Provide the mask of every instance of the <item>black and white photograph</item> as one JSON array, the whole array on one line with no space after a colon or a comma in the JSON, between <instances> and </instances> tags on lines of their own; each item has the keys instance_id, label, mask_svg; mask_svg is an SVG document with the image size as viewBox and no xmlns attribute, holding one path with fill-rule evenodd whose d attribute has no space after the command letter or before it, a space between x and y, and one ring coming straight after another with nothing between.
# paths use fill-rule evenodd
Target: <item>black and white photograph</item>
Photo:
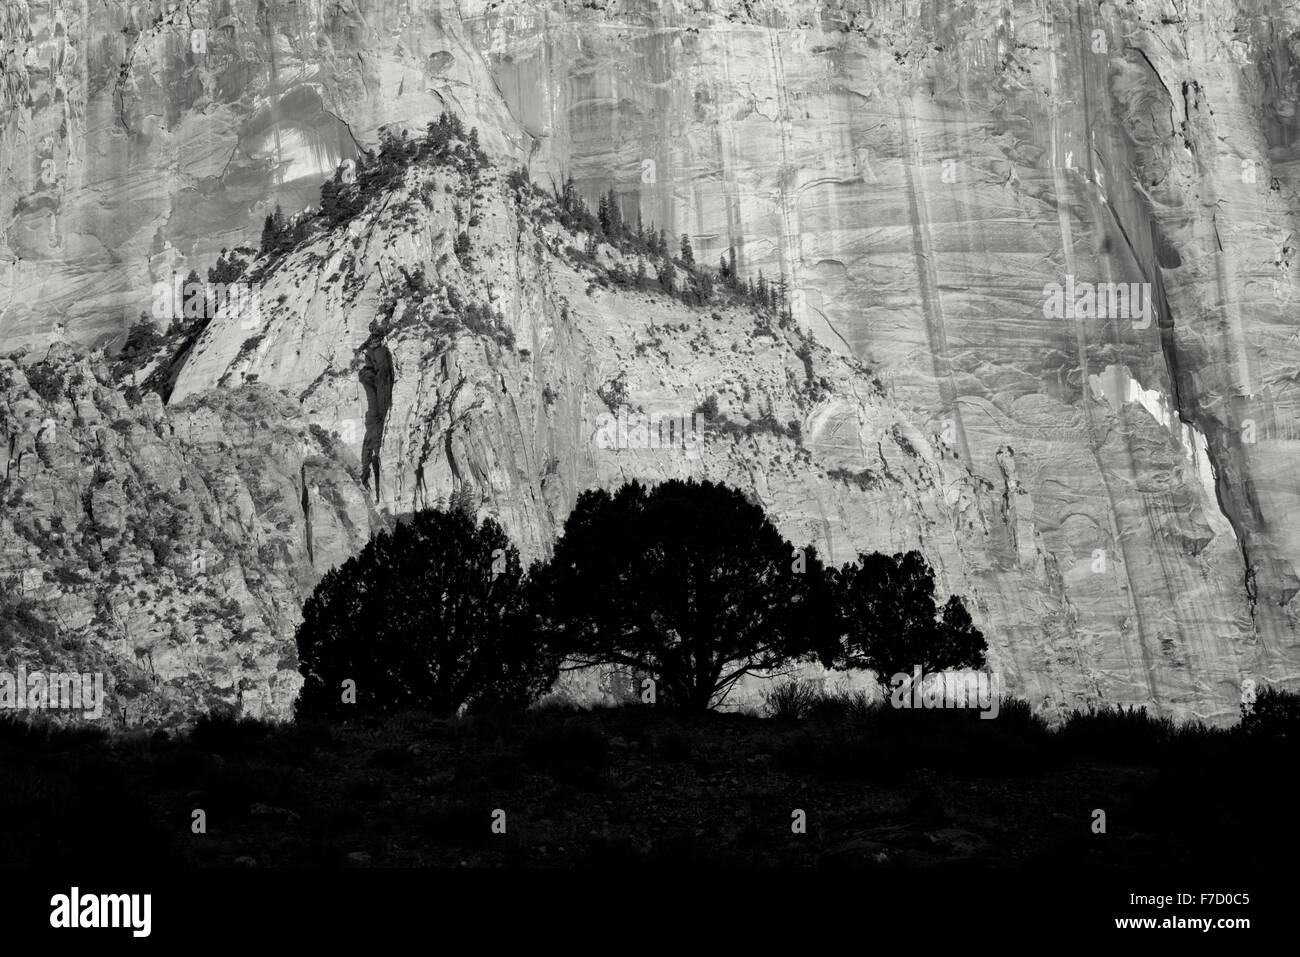
<instances>
[{"instance_id":1,"label":"black and white photograph","mask_svg":"<svg viewBox=\"0 0 1300 957\"><path fill-rule=\"evenodd\" d=\"M1300 5L1284 0L2 0L0 15L0 909L8 941L201 943L380 940L461 924L484 947L537 930L669 948L702 923L723 934L803 927L800 950L826 948L812 922L857 925L868 947L903 929L915 942L1002 946L1022 932L1153 947L1200 937L1225 950L1286 929L1300 828Z\"/></svg>"}]
</instances>

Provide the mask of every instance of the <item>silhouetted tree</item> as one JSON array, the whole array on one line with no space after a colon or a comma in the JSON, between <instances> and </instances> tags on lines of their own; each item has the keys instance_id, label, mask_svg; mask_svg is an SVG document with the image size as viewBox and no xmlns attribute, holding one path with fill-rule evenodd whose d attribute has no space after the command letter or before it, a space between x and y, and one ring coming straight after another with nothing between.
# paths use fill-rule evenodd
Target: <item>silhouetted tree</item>
<instances>
[{"instance_id":1,"label":"silhouetted tree","mask_svg":"<svg viewBox=\"0 0 1300 957\"><path fill-rule=\"evenodd\" d=\"M209 268L207 272L208 283L227 284L237 281L243 274L247 267L247 263L238 257L237 253L226 248L222 248L215 265Z\"/></svg>"},{"instance_id":2,"label":"silhouetted tree","mask_svg":"<svg viewBox=\"0 0 1300 957\"><path fill-rule=\"evenodd\" d=\"M1241 706L1240 732L1248 735L1269 738L1290 739L1293 744L1300 735L1300 694L1269 686L1259 690L1253 702Z\"/></svg>"},{"instance_id":3,"label":"silhouetted tree","mask_svg":"<svg viewBox=\"0 0 1300 957\"><path fill-rule=\"evenodd\" d=\"M757 506L736 489L709 482L669 480L650 490L634 481L614 493L593 489L580 495L549 563L533 571L530 593L548 641L568 655L573 665L611 664L629 667L654 680L662 701L700 712L721 701L743 675L778 668L794 659L809 657L834 632L828 575L812 547L796 553Z\"/></svg>"},{"instance_id":4,"label":"silhouetted tree","mask_svg":"<svg viewBox=\"0 0 1300 957\"><path fill-rule=\"evenodd\" d=\"M680 238L680 258L683 264L689 267L695 264L693 249L688 235L683 233Z\"/></svg>"},{"instance_id":5,"label":"silhouetted tree","mask_svg":"<svg viewBox=\"0 0 1300 957\"><path fill-rule=\"evenodd\" d=\"M986 646L983 634L975 627L960 597L952 596L940 611L935 604L933 571L921 553L912 551L901 555L861 554L855 563L846 564L834 574L837 607L844 641L839 663L850 668L871 668L882 685L888 685L894 673L911 674L918 665L926 672L983 666Z\"/></svg>"},{"instance_id":6,"label":"silhouetted tree","mask_svg":"<svg viewBox=\"0 0 1300 957\"><path fill-rule=\"evenodd\" d=\"M712 278L708 272L701 270L696 277L698 291L701 305L708 302L712 298L713 292L713 282Z\"/></svg>"},{"instance_id":7,"label":"silhouetted tree","mask_svg":"<svg viewBox=\"0 0 1300 957\"><path fill-rule=\"evenodd\" d=\"M280 236L284 229L285 219L280 205L276 204L274 211L265 218L260 245L262 254L271 254L277 250Z\"/></svg>"},{"instance_id":8,"label":"silhouetted tree","mask_svg":"<svg viewBox=\"0 0 1300 957\"><path fill-rule=\"evenodd\" d=\"M676 289L676 270L670 258L665 258L658 270L658 278L661 288L668 293L674 293Z\"/></svg>"},{"instance_id":9,"label":"silhouetted tree","mask_svg":"<svg viewBox=\"0 0 1300 957\"><path fill-rule=\"evenodd\" d=\"M608 227L607 233L615 242L616 246L620 245L624 235L624 223L617 195L612 185L608 192L606 200Z\"/></svg>"},{"instance_id":10,"label":"silhouetted tree","mask_svg":"<svg viewBox=\"0 0 1300 957\"><path fill-rule=\"evenodd\" d=\"M192 270L185 278L182 287L182 300L183 314L186 319L199 319L212 318L207 310L207 305L205 285L196 270Z\"/></svg>"},{"instance_id":11,"label":"silhouetted tree","mask_svg":"<svg viewBox=\"0 0 1300 957\"><path fill-rule=\"evenodd\" d=\"M448 716L463 706L524 706L548 689L558 673L558 660L538 642L524 600L524 579L517 551L498 524L489 519L478 525L460 509L449 511L426 510L371 539L359 554L325 574L304 607L303 621L297 632L298 655L304 684L297 703L298 716L353 717L422 709ZM344 682L355 682L355 703L344 702Z\"/></svg>"},{"instance_id":12,"label":"silhouetted tree","mask_svg":"<svg viewBox=\"0 0 1300 957\"><path fill-rule=\"evenodd\" d=\"M338 196L341 185L341 171L336 171L335 175L322 184L320 192L320 214L328 221L333 222L340 216L340 209Z\"/></svg>"},{"instance_id":13,"label":"silhouetted tree","mask_svg":"<svg viewBox=\"0 0 1300 957\"><path fill-rule=\"evenodd\" d=\"M119 361L125 364L122 368L129 370L134 366L142 365L166 340L146 314L142 313L138 321L131 326L125 341L118 354ZM121 372L115 371L116 376Z\"/></svg>"}]
</instances>

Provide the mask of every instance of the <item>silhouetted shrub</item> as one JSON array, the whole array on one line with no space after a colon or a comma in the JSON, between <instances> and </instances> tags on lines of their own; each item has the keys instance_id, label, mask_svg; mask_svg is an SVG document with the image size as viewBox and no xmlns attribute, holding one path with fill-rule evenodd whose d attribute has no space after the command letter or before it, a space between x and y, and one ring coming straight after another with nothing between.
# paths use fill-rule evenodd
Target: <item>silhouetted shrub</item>
<instances>
[{"instance_id":1,"label":"silhouetted shrub","mask_svg":"<svg viewBox=\"0 0 1300 957\"><path fill-rule=\"evenodd\" d=\"M522 166L511 171L507 176L506 183L512 190L524 192L525 196L534 192L534 188L526 168Z\"/></svg>"},{"instance_id":2,"label":"silhouetted shrub","mask_svg":"<svg viewBox=\"0 0 1300 957\"><path fill-rule=\"evenodd\" d=\"M1273 738L1287 738L1293 743L1300 741L1300 694L1267 687L1258 692L1252 707L1243 705L1240 728L1243 733L1252 737Z\"/></svg>"},{"instance_id":3,"label":"silhouetted shrub","mask_svg":"<svg viewBox=\"0 0 1300 957\"><path fill-rule=\"evenodd\" d=\"M47 403L54 403L63 397L66 388L64 375L60 371L42 362L27 367L24 371L29 384L34 392Z\"/></svg>"},{"instance_id":4,"label":"silhouetted shrub","mask_svg":"<svg viewBox=\"0 0 1300 957\"><path fill-rule=\"evenodd\" d=\"M767 714L772 718L801 719L806 717L819 697L819 690L816 685L806 681L788 680L774 685L763 692L764 707Z\"/></svg>"},{"instance_id":5,"label":"silhouetted shrub","mask_svg":"<svg viewBox=\"0 0 1300 957\"><path fill-rule=\"evenodd\" d=\"M108 742L108 731L100 725L78 722L62 722L41 712L12 712L0 710L0 746L30 753L49 753L103 748Z\"/></svg>"},{"instance_id":6,"label":"silhouetted shrub","mask_svg":"<svg viewBox=\"0 0 1300 957\"><path fill-rule=\"evenodd\" d=\"M805 717L811 720L827 723L846 721L861 721L868 717L876 705L865 691L842 690L835 692L822 692L814 696L806 708Z\"/></svg>"},{"instance_id":7,"label":"silhouetted shrub","mask_svg":"<svg viewBox=\"0 0 1300 957\"><path fill-rule=\"evenodd\" d=\"M258 750L273 728L270 724L248 717L238 718L228 711L214 711L199 717L190 733L190 742L193 747L204 752L220 754L224 757L250 753Z\"/></svg>"},{"instance_id":8,"label":"silhouetted shrub","mask_svg":"<svg viewBox=\"0 0 1300 957\"><path fill-rule=\"evenodd\" d=\"M523 599L523 576L517 551L498 524L489 519L478 525L458 507L448 511L426 510L373 538L359 554L325 575L306 604L297 637L300 666L305 682L298 703L298 714L338 717L385 714L421 708L441 717L469 704L523 707L549 688L558 671L558 661L536 640ZM342 701L346 681L355 682L355 704Z\"/></svg>"},{"instance_id":9,"label":"silhouetted shrub","mask_svg":"<svg viewBox=\"0 0 1300 957\"><path fill-rule=\"evenodd\" d=\"M787 741L774 757L776 767L819 777L889 783L907 780L919 769L969 776L1038 773L1053 760L1050 734L1045 725L1025 708L1010 705L1009 720L1003 721L1001 709L1009 706L1008 699L1001 699L998 718L984 719L976 709L900 709L883 700L863 707L852 721L821 725Z\"/></svg>"},{"instance_id":10,"label":"silhouetted shrub","mask_svg":"<svg viewBox=\"0 0 1300 957\"><path fill-rule=\"evenodd\" d=\"M702 403L695 408L695 413L701 414L704 418L705 423L709 423L718 418L719 412L719 407L718 398L716 393L711 393Z\"/></svg>"},{"instance_id":11,"label":"silhouetted shrub","mask_svg":"<svg viewBox=\"0 0 1300 957\"><path fill-rule=\"evenodd\" d=\"M695 265L695 261L693 249L688 235L683 233L680 238L680 260L684 265L689 267Z\"/></svg>"},{"instance_id":12,"label":"silhouetted shrub","mask_svg":"<svg viewBox=\"0 0 1300 957\"><path fill-rule=\"evenodd\" d=\"M165 343L166 339L151 320L143 316L140 320L133 324L119 353L111 374L116 378L122 378L135 372L144 367Z\"/></svg>"},{"instance_id":13,"label":"silhouetted shrub","mask_svg":"<svg viewBox=\"0 0 1300 957\"><path fill-rule=\"evenodd\" d=\"M43 648L51 646L56 637L56 629L53 623L43 618L40 606L32 599L21 595L10 581L0 581L0 654L23 646Z\"/></svg>"},{"instance_id":14,"label":"silhouetted shrub","mask_svg":"<svg viewBox=\"0 0 1300 957\"><path fill-rule=\"evenodd\" d=\"M828 471L827 476L832 479L856 486L861 490L865 491L877 488L882 484L881 478L870 469L863 469L858 471L842 468L836 468Z\"/></svg>"},{"instance_id":15,"label":"silhouetted shrub","mask_svg":"<svg viewBox=\"0 0 1300 957\"><path fill-rule=\"evenodd\" d=\"M609 409L611 413L617 414L620 407L627 404L628 396L625 371L621 371L617 376L597 388L597 394Z\"/></svg>"},{"instance_id":16,"label":"silhouetted shrub","mask_svg":"<svg viewBox=\"0 0 1300 957\"><path fill-rule=\"evenodd\" d=\"M285 216L281 207L277 204L272 213L265 218L260 244L260 255L273 257L283 255L290 252L306 239L308 226L305 218L290 219Z\"/></svg>"},{"instance_id":17,"label":"silhouetted shrub","mask_svg":"<svg viewBox=\"0 0 1300 957\"><path fill-rule=\"evenodd\" d=\"M1074 710L1054 734L1054 745L1059 752L1072 758L1121 764L1162 765L1178 763L1194 755L1206 756L1208 749L1222 750L1229 736L1240 732L1243 726L1230 730L1210 727L1197 720L1178 723L1169 717L1150 714L1145 707L1097 706L1086 711Z\"/></svg>"},{"instance_id":18,"label":"silhouetted shrub","mask_svg":"<svg viewBox=\"0 0 1300 957\"><path fill-rule=\"evenodd\" d=\"M248 268L247 254L252 251L245 248L238 248L234 250L223 248L215 265L209 268L207 272L208 283L216 285L228 285L237 281L241 278Z\"/></svg>"}]
</instances>

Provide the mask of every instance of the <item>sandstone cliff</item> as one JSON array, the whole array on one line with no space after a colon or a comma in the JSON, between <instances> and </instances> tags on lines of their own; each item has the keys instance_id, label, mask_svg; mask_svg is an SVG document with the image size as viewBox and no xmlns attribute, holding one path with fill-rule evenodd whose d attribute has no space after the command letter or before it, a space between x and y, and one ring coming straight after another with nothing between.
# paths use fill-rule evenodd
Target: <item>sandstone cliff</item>
<instances>
[{"instance_id":1,"label":"sandstone cliff","mask_svg":"<svg viewBox=\"0 0 1300 957\"><path fill-rule=\"evenodd\" d=\"M5 192L17 205L0 243L4 296L0 343L108 340L148 307L149 283L211 264L220 248L250 242L274 201L291 212L317 200L318 181L391 122L418 129L444 108L466 117L492 154L543 183L571 172L590 197L613 185L626 213L690 235L702 263L735 244L745 273L788 277L797 322L821 344L806 371L797 341L744 340L752 319L719 309L720 318L599 288L520 213L498 181L472 198L441 193L406 225L372 212L352 239L322 238L270 276L264 301L276 304L263 338L243 355L248 332L214 326L181 373L173 400L200 403L251 374L296 398L307 418L361 455L378 439L378 506L395 512L473 486L530 553L542 553L578 488L634 475L709 474L754 489L792 537L812 539L842 561L856 548L922 547L939 567L943 588L968 595L1012 689L1039 703L1105 698L1220 719L1234 715L1241 677L1295 680L1298 539L1286 526L1300 490L1288 472L1297 434L1293 331L1297 9L1280 3L1181 3L713 2L254 4L236 1L165 6L8 4L5 23ZM698 461L593 448L597 390L623 373L633 403L694 406L707 392L732 393L736 412L800 421L802 441L763 431L732 449L712 441ZM528 356L477 333L447 342L410 327L382 338L393 359L392 401L381 418L359 377L400 264L497 311ZM1152 320L1051 318L1043 313L1044 287L1068 280L1147 284ZM462 227L472 237L472 263L462 268L452 246ZM331 273L353 275L354 296L325 282ZM803 375L827 379L825 396L799 385Z\"/></svg>"},{"instance_id":2,"label":"sandstone cliff","mask_svg":"<svg viewBox=\"0 0 1300 957\"><path fill-rule=\"evenodd\" d=\"M113 385L106 364L74 356L65 348L34 367L0 359L0 432L6 449L0 511L0 588L4 601L0 669L13 673L19 664L58 671L102 670L111 696L105 719L130 725L176 723L218 703L238 705L246 714L287 716L300 683L292 634L303 602L321 573L362 547L378 520L359 487L356 463L325 434L309 428L289 401L262 387L164 407L153 393L133 407ZM36 627L17 628L27 611Z\"/></svg>"}]
</instances>

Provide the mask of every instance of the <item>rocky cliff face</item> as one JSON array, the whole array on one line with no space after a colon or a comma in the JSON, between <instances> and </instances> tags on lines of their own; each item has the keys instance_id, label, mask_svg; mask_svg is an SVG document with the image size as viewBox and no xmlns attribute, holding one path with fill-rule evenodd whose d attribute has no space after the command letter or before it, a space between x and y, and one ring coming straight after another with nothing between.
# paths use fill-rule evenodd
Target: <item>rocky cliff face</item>
<instances>
[{"instance_id":1,"label":"rocky cliff face","mask_svg":"<svg viewBox=\"0 0 1300 957\"><path fill-rule=\"evenodd\" d=\"M1300 489L1287 473L1296 438L1293 336L1297 10L1280 3L965 3L611 3L189 4L179 7L12 4L5 8L6 192L17 204L2 239L3 343L106 340L148 306L150 283L211 264L220 248L250 241L274 201L291 211L316 201L319 180L392 121L420 128L443 108L463 115L495 157L529 165L534 181L571 173L590 197L613 185L625 211L690 237L703 263L734 244L744 273L788 277L796 320L821 345L808 349L791 333L753 338L743 309L695 310L598 286L498 182L440 181L417 203L421 181L402 185L406 222L379 210L288 259L266 280L267 326L249 349L249 330L215 321L182 371L172 400L201 406L249 377L289 392L307 418L365 459L379 508L397 512L472 487L531 554L543 553L579 488L634 476L701 474L753 488L788 533L846 560L856 548L923 547L946 588L969 596L1011 690L1051 704L1104 697L1220 720L1233 715L1242 676L1292 681L1298 662L1294 602L1299 540L1285 525ZM800 442L776 430L707 442L698 460L654 450L604 450L593 441L610 383L620 381L634 403L680 411L716 390L736 417L800 423ZM421 267L438 294L491 305L516 346L484 333L431 334L424 319L383 329L402 268ZM1127 283L1150 308L1052 309L1052 283L1073 293L1086 283ZM359 373L383 380L379 344L392 356L391 400ZM466 265L453 248L462 229L472 242Z\"/></svg>"},{"instance_id":2,"label":"rocky cliff face","mask_svg":"<svg viewBox=\"0 0 1300 957\"><path fill-rule=\"evenodd\" d=\"M358 486L356 464L327 435L309 429L292 403L266 389L253 387L164 408L154 393L129 406L103 363L75 357L65 348L35 366L0 359L0 433L5 443L0 524L0 591L4 596L0 668L13 673L19 664L59 671L103 671L111 698L104 718L129 725L177 723L216 703L236 704L248 715L287 715L300 685L292 630L319 575L363 546L378 520ZM19 629L25 610L44 627Z\"/></svg>"}]
</instances>

